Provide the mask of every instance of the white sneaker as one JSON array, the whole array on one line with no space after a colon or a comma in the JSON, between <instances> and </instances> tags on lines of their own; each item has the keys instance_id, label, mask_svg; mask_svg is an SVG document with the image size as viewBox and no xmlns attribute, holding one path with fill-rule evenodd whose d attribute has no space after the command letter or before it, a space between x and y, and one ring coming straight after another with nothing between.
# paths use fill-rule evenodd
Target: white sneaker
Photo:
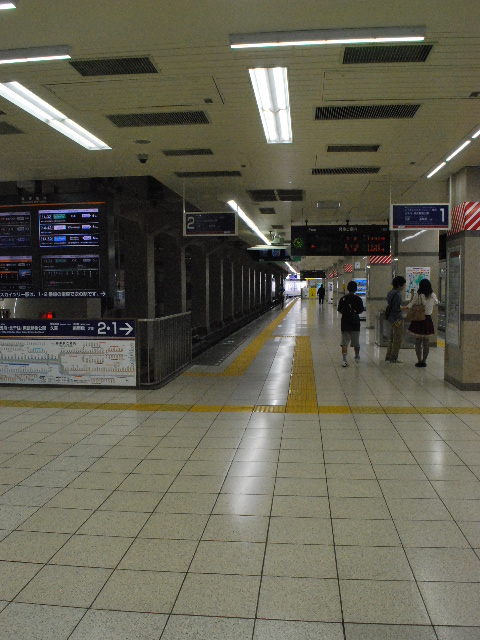
<instances>
[{"instance_id":1,"label":"white sneaker","mask_svg":"<svg viewBox=\"0 0 480 640\"><path fill-rule=\"evenodd\" d=\"M346 367L348 366L348 362L344 361L342 363L342 367Z\"/></svg>"}]
</instances>

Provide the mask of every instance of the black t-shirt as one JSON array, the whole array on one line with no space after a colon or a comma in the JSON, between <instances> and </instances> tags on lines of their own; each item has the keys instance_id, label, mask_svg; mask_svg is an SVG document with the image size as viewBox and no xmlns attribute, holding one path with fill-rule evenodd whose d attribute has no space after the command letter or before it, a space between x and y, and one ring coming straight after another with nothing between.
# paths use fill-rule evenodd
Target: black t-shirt
<instances>
[{"instance_id":1,"label":"black t-shirt","mask_svg":"<svg viewBox=\"0 0 480 640\"><path fill-rule=\"evenodd\" d=\"M341 323L341 331L360 331L360 321L359 314L365 310L361 299L357 294L349 293L340 299L338 306L338 311L342 314Z\"/></svg>"}]
</instances>

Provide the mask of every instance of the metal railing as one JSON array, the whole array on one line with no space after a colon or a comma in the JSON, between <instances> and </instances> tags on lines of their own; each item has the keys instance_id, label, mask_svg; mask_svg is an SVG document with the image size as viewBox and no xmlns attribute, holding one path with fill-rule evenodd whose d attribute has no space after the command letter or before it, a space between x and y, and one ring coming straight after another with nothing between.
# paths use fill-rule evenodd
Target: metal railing
<instances>
[{"instance_id":1,"label":"metal railing","mask_svg":"<svg viewBox=\"0 0 480 640\"><path fill-rule=\"evenodd\" d=\"M187 312L164 317L152 319L137 319L137 386L155 385L166 379L192 361L191 313Z\"/></svg>"}]
</instances>

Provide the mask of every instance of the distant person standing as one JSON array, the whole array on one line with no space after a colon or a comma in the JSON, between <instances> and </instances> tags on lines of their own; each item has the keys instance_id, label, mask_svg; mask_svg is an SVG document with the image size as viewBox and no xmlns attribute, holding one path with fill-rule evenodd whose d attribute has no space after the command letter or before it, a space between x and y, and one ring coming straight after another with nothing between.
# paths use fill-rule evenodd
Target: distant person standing
<instances>
[{"instance_id":1,"label":"distant person standing","mask_svg":"<svg viewBox=\"0 0 480 640\"><path fill-rule=\"evenodd\" d=\"M387 312L385 316L386 320L390 323L390 333L385 360L391 363L404 363L398 357L403 338L404 324L402 311L408 307L402 305L402 291L406 282L405 278L401 276L396 276L392 282L392 290L387 293Z\"/></svg>"},{"instance_id":2,"label":"distant person standing","mask_svg":"<svg viewBox=\"0 0 480 640\"><path fill-rule=\"evenodd\" d=\"M322 305L323 305L325 297L325 289L323 285L324 284L321 284L317 291L317 295L319 300L319 304Z\"/></svg>"},{"instance_id":3,"label":"distant person standing","mask_svg":"<svg viewBox=\"0 0 480 640\"><path fill-rule=\"evenodd\" d=\"M415 349L417 360L416 367L427 367L426 362L429 352L429 336L435 333L433 322L431 316L434 306L438 304L438 300L433 291L431 283L427 278L420 281L417 293L407 306L410 308L414 305L423 304L425 308L425 320L415 320L410 323L408 330L415 338Z\"/></svg>"},{"instance_id":4,"label":"distant person standing","mask_svg":"<svg viewBox=\"0 0 480 640\"><path fill-rule=\"evenodd\" d=\"M278 290L278 296L281 301L281 305L282 309L284 308L285 298L285 289L281 284Z\"/></svg>"},{"instance_id":5,"label":"distant person standing","mask_svg":"<svg viewBox=\"0 0 480 640\"><path fill-rule=\"evenodd\" d=\"M360 344L359 340L360 332L360 319L359 314L364 311L362 299L355 293L357 289L357 283L352 280L347 285L348 294L344 295L340 300L338 306L338 311L342 314L341 323L341 331L342 367L348 367L347 357L348 347L350 344L354 349L356 363L360 362Z\"/></svg>"}]
</instances>

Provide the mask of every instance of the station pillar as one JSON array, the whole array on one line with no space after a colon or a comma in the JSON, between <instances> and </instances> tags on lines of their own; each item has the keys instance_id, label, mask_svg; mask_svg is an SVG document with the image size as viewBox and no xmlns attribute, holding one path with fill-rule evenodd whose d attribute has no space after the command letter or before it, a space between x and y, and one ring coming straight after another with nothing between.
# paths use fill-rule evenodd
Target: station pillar
<instances>
[{"instance_id":1,"label":"station pillar","mask_svg":"<svg viewBox=\"0 0 480 640\"><path fill-rule=\"evenodd\" d=\"M478 293L480 278L480 186L480 167L467 167L452 177L452 227L447 236L447 247L446 266L447 274L445 352L445 380L461 390L480 390L480 297Z\"/></svg>"}]
</instances>

